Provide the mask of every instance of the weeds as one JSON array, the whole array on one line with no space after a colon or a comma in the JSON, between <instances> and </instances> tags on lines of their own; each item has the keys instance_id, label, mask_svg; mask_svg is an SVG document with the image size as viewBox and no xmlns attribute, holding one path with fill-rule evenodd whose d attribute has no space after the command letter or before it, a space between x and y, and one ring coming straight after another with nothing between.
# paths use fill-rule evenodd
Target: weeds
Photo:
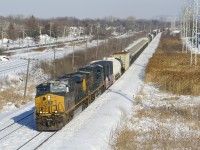
<instances>
[{"instance_id":1,"label":"weeds","mask_svg":"<svg viewBox=\"0 0 200 150\"><path fill-rule=\"evenodd\" d=\"M7 104L5 103L10 103L10 102L16 106L14 107L20 107L20 106L25 104L29 102L30 101L32 101L34 97L33 93L35 93L35 85L33 84L28 84L27 87L26 96L24 100L25 81L25 77L26 77L24 73L19 73L15 78L6 76L6 77L0 79L1 88L0 93L0 109L1 109ZM29 80L30 80L36 75L32 74L29 76ZM20 77L21 78L16 78L16 77Z\"/></svg>"},{"instance_id":2,"label":"weeds","mask_svg":"<svg viewBox=\"0 0 200 150\"><path fill-rule=\"evenodd\" d=\"M150 60L147 66L146 71L146 77L145 81L148 82L152 82L160 84L160 89L164 91L168 91L178 95L193 95L195 96L200 95L200 63L196 66L190 66L190 54L188 53L183 53L181 52L182 48L182 44L180 39L172 37L173 36L165 35L163 34L162 36L158 47L152 58ZM200 62L200 56L198 56L198 60L197 62Z\"/></svg>"},{"instance_id":3,"label":"weeds","mask_svg":"<svg viewBox=\"0 0 200 150\"><path fill-rule=\"evenodd\" d=\"M199 149L200 145L199 141L200 139L200 104L198 100L193 98L187 99L188 102L181 105L181 98L177 96L170 96L159 94L161 95L157 95L158 99L154 98L155 101L152 100L152 96L144 89L143 91L140 91L136 97L140 97L142 104L140 102L133 110L134 114L129 122L126 122L122 128L114 130L114 132L116 135L115 139L112 143L112 149L122 150L159 149ZM143 107L149 104L149 108ZM156 95L153 92L152 95ZM158 97L164 97L161 99Z\"/></svg>"}]
</instances>

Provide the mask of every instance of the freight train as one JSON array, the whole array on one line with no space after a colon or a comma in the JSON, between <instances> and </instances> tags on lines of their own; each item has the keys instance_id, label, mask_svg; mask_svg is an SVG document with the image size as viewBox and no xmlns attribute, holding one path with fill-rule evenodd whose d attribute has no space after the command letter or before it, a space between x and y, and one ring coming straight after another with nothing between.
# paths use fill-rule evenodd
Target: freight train
<instances>
[{"instance_id":1,"label":"freight train","mask_svg":"<svg viewBox=\"0 0 200 150\"><path fill-rule=\"evenodd\" d=\"M89 64L80 68L76 72L72 73L63 75L56 78L40 84L36 87L35 108L35 118L38 131L54 131L59 130L72 119L74 115L77 110L84 110L88 105L94 101L96 97L102 93L112 85L128 68L133 61L133 57L135 59L148 44L148 40L146 37L134 53L132 50L115 53L111 57L93 61Z\"/></svg>"}]
</instances>

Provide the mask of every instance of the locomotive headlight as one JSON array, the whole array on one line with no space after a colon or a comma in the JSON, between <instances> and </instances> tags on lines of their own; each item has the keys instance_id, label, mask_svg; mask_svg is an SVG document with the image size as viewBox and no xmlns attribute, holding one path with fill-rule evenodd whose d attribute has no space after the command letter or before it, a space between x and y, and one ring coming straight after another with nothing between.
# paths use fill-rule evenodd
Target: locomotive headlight
<instances>
[{"instance_id":1,"label":"locomotive headlight","mask_svg":"<svg viewBox=\"0 0 200 150\"><path fill-rule=\"evenodd\" d=\"M48 96L48 100L52 99L51 98L49 94Z\"/></svg>"},{"instance_id":2,"label":"locomotive headlight","mask_svg":"<svg viewBox=\"0 0 200 150\"><path fill-rule=\"evenodd\" d=\"M54 112L57 113L57 110Z\"/></svg>"},{"instance_id":3,"label":"locomotive headlight","mask_svg":"<svg viewBox=\"0 0 200 150\"><path fill-rule=\"evenodd\" d=\"M42 111L39 112L42 113Z\"/></svg>"}]
</instances>

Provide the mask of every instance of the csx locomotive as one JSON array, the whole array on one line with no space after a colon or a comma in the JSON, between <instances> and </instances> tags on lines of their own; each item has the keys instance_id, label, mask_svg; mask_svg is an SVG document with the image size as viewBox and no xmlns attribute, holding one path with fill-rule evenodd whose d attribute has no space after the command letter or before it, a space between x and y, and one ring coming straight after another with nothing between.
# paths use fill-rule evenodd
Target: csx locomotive
<instances>
[{"instance_id":1,"label":"csx locomotive","mask_svg":"<svg viewBox=\"0 0 200 150\"><path fill-rule=\"evenodd\" d=\"M69 74L64 75L56 78L47 82L40 84L36 87L35 109L35 113L37 128L38 130L43 131L59 130L68 122L72 119L74 115L74 111L79 108L84 109L100 94L111 85L114 83L113 65L115 63L120 66L114 66L119 69L117 74L120 75L121 73L122 66L121 62L113 58L115 60L101 60L92 62L88 65L81 68L76 72Z\"/></svg>"}]
</instances>

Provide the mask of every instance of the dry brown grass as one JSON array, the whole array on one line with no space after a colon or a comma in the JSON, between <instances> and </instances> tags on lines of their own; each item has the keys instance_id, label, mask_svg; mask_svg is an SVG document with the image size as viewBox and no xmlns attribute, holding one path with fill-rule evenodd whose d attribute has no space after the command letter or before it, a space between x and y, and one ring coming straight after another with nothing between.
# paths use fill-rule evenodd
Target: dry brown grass
<instances>
[{"instance_id":1,"label":"dry brown grass","mask_svg":"<svg viewBox=\"0 0 200 150\"><path fill-rule=\"evenodd\" d=\"M25 77L23 74L23 83L21 80L17 79L10 79L6 78L0 79L1 88L0 95L0 109L2 109L5 104L9 102L13 103L16 107L20 107L20 106L25 104L30 101L32 101L34 97L33 94L34 92L35 94L35 85L31 84L32 85L28 84L27 88L26 97L24 100L24 93L25 85L24 80L25 82Z\"/></svg>"},{"instance_id":2,"label":"dry brown grass","mask_svg":"<svg viewBox=\"0 0 200 150\"><path fill-rule=\"evenodd\" d=\"M86 43L86 41L72 41L74 42L70 42L69 46L74 46L72 45L80 46Z\"/></svg>"},{"instance_id":3,"label":"dry brown grass","mask_svg":"<svg viewBox=\"0 0 200 150\"><path fill-rule=\"evenodd\" d=\"M133 126L132 128L128 127L128 123L124 125L122 129L117 129L115 132L116 137L115 141L111 145L112 149L123 150L157 149L199 149L200 145L199 140L200 142L200 105L193 107L185 107L183 108L171 106L171 107L162 106L158 107L152 107L148 109L144 109L144 108L137 110L131 121ZM139 124L140 128L133 128Z\"/></svg>"},{"instance_id":4,"label":"dry brown grass","mask_svg":"<svg viewBox=\"0 0 200 150\"><path fill-rule=\"evenodd\" d=\"M112 149L124 150L128 149L127 150L131 148L137 148L134 146L136 146L135 144L136 140L135 138L137 134L138 133L132 132L130 132L130 130L127 125L128 123L128 117L126 111L123 109L121 109L121 117L120 121L119 126L116 127L113 131L114 132L111 132L110 140L109 142ZM116 140L116 137L120 137L121 138L117 138ZM114 141L111 140L113 140L114 138Z\"/></svg>"},{"instance_id":5,"label":"dry brown grass","mask_svg":"<svg viewBox=\"0 0 200 150\"><path fill-rule=\"evenodd\" d=\"M34 49L34 51L42 51L46 50L46 47L41 47Z\"/></svg>"},{"instance_id":6,"label":"dry brown grass","mask_svg":"<svg viewBox=\"0 0 200 150\"><path fill-rule=\"evenodd\" d=\"M14 52L8 52L4 54L7 56L11 56L17 54Z\"/></svg>"},{"instance_id":7,"label":"dry brown grass","mask_svg":"<svg viewBox=\"0 0 200 150\"><path fill-rule=\"evenodd\" d=\"M180 95L200 95L200 56L198 56L198 65L194 67L195 66L190 66L190 54L188 53L181 53L182 44L180 39L172 37L167 35L163 35L161 38L159 45L156 51L153 56L150 60L147 66L146 71L146 77L145 81L148 82L154 82L160 84L161 89L167 91Z\"/></svg>"},{"instance_id":8,"label":"dry brown grass","mask_svg":"<svg viewBox=\"0 0 200 150\"><path fill-rule=\"evenodd\" d=\"M33 85L29 87L28 86L27 91L30 91L27 94L25 100L23 97L24 87L12 88L12 90L8 89L5 90L0 92L0 109L2 109L4 105L8 102L13 102L11 103L15 104L16 107L18 107L27 103L28 102L33 100L33 96L32 96L31 92L33 92ZM35 86L34 89L35 91Z\"/></svg>"},{"instance_id":9,"label":"dry brown grass","mask_svg":"<svg viewBox=\"0 0 200 150\"><path fill-rule=\"evenodd\" d=\"M59 42L56 46L57 48L61 48L65 46L65 44L61 42L60 44Z\"/></svg>"},{"instance_id":10,"label":"dry brown grass","mask_svg":"<svg viewBox=\"0 0 200 150\"><path fill-rule=\"evenodd\" d=\"M168 107L153 107L150 109L146 110L142 109L138 111L136 117L139 118L148 118L152 120L155 124L154 127L150 127L146 133L142 132L137 134L135 138L137 137L137 139L140 137L144 139L138 143L139 147L139 148L146 149L198 149L200 145L199 141L200 139L199 133L200 129L200 122L199 124L200 118L199 119L200 111L200 106L199 106L192 108L188 107L184 108ZM185 131L184 127L185 126L190 129ZM171 123L173 125L168 125ZM160 122L161 123L156 123L156 122Z\"/></svg>"}]
</instances>

